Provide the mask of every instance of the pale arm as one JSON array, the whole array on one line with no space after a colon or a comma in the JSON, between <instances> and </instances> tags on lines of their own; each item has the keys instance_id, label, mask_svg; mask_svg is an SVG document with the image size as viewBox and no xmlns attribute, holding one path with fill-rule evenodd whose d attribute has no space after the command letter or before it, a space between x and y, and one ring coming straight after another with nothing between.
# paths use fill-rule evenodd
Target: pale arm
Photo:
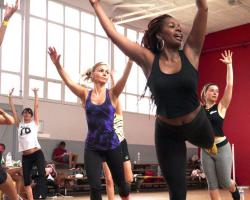
<instances>
[{"instance_id":1,"label":"pale arm","mask_svg":"<svg viewBox=\"0 0 250 200\"><path fill-rule=\"evenodd\" d=\"M19 126L20 120L16 111L13 101L12 96L14 89L14 87L9 93L9 103L11 110L12 111L14 120L16 125Z\"/></svg>"},{"instance_id":2,"label":"pale arm","mask_svg":"<svg viewBox=\"0 0 250 200\"><path fill-rule=\"evenodd\" d=\"M80 98L80 99L85 101L88 93L87 87L86 89L85 87L80 85L72 80L61 65L60 62L60 56L62 55L57 54L56 49L51 47L50 47L48 51L49 54L52 61L56 67L57 70L59 74L64 82L73 93Z\"/></svg>"}]
</instances>

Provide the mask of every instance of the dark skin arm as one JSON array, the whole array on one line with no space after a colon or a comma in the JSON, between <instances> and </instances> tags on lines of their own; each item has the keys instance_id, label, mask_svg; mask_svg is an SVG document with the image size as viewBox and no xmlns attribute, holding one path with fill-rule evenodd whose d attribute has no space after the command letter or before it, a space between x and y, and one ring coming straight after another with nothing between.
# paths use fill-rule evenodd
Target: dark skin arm
<instances>
[{"instance_id":1,"label":"dark skin arm","mask_svg":"<svg viewBox=\"0 0 250 200\"><path fill-rule=\"evenodd\" d=\"M205 38L207 24L208 12L207 0L196 0L197 9L198 9L195 17L191 31L184 46L184 50L185 54L189 59L193 66L197 69L198 69L199 59L203 45Z\"/></svg>"},{"instance_id":2,"label":"dark skin arm","mask_svg":"<svg viewBox=\"0 0 250 200\"><path fill-rule=\"evenodd\" d=\"M113 24L110 20L109 18L104 11L101 5L99 0L89 0L94 9L99 20L106 33L113 43L117 45L123 52L126 55L138 64L142 69L147 77L148 77L151 70L154 57L154 54L147 49L142 47L138 44L135 42L131 41L121 34L117 32Z\"/></svg>"}]
</instances>

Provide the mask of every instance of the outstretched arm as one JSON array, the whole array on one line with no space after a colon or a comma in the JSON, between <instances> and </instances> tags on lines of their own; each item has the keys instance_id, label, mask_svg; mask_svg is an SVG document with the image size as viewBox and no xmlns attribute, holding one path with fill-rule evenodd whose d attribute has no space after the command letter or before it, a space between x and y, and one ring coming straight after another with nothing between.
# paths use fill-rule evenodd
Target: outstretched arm
<instances>
[{"instance_id":1,"label":"outstretched arm","mask_svg":"<svg viewBox=\"0 0 250 200\"><path fill-rule=\"evenodd\" d=\"M207 0L196 0L196 3L198 11L197 11L193 24L191 31L184 46L184 50L189 59L196 69L198 69L199 59L203 45L206 33L207 24L208 12Z\"/></svg>"},{"instance_id":2,"label":"outstretched arm","mask_svg":"<svg viewBox=\"0 0 250 200\"><path fill-rule=\"evenodd\" d=\"M39 126L39 109L38 94L38 88L33 88L35 89L32 89L34 93L35 100L34 101L34 120L37 126L38 124Z\"/></svg>"},{"instance_id":3,"label":"outstretched arm","mask_svg":"<svg viewBox=\"0 0 250 200\"><path fill-rule=\"evenodd\" d=\"M0 124L14 124L15 122L14 118L3 110L3 109L0 108Z\"/></svg>"},{"instance_id":4,"label":"outstretched arm","mask_svg":"<svg viewBox=\"0 0 250 200\"><path fill-rule=\"evenodd\" d=\"M233 53L229 50L227 51L223 51L225 52L220 55L222 55L222 59L219 60L225 64L226 64L227 70L226 81L226 85L223 96L222 97L219 103L218 108L218 109L222 111L221 113L225 113L230 103L232 98L233 86L233 72L232 57Z\"/></svg>"},{"instance_id":5,"label":"outstretched arm","mask_svg":"<svg viewBox=\"0 0 250 200\"><path fill-rule=\"evenodd\" d=\"M59 74L64 82L74 94L78 96L81 100L85 102L88 92L88 90L84 87L76 83L72 80L71 80L69 76L61 65L60 62L60 54L57 54L57 52L55 48L49 47L48 52L52 61L56 67L57 70Z\"/></svg>"},{"instance_id":6,"label":"outstretched arm","mask_svg":"<svg viewBox=\"0 0 250 200\"><path fill-rule=\"evenodd\" d=\"M116 109L116 114L119 115L123 115L122 107L119 97L117 102ZM112 89L115 85L114 73L112 71L111 73L111 87Z\"/></svg>"},{"instance_id":7,"label":"outstretched arm","mask_svg":"<svg viewBox=\"0 0 250 200\"><path fill-rule=\"evenodd\" d=\"M19 126L20 120L17 114L15 107L13 103L12 96L14 89L14 87L9 93L9 104L13 114L15 124L17 125L15 126Z\"/></svg>"},{"instance_id":8,"label":"outstretched arm","mask_svg":"<svg viewBox=\"0 0 250 200\"><path fill-rule=\"evenodd\" d=\"M101 5L99 0L89 0L94 9L101 24L106 33L113 43L117 45L123 52L126 55L136 62L137 64L141 66L146 76L148 76L151 70L152 65L154 57L154 55L147 49L142 47L136 43L131 41L121 34L117 32L113 24L108 17L104 11Z\"/></svg>"},{"instance_id":9,"label":"outstretched arm","mask_svg":"<svg viewBox=\"0 0 250 200\"><path fill-rule=\"evenodd\" d=\"M114 96L117 97L121 94L124 88L128 78L130 72L133 64L133 61L130 59L129 59L126 66L122 76L117 82L111 89Z\"/></svg>"},{"instance_id":10,"label":"outstretched arm","mask_svg":"<svg viewBox=\"0 0 250 200\"><path fill-rule=\"evenodd\" d=\"M9 20L14 13L18 8L18 0L16 0L15 6L10 7L10 5L9 7L7 3L5 6L4 21L2 23L0 29L0 46L1 46L6 30L6 29L8 25Z\"/></svg>"}]
</instances>

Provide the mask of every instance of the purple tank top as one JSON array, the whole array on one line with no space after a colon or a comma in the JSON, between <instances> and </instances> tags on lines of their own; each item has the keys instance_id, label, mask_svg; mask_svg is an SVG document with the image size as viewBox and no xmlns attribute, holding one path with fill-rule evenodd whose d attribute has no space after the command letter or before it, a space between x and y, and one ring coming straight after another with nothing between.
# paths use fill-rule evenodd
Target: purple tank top
<instances>
[{"instance_id":1,"label":"purple tank top","mask_svg":"<svg viewBox=\"0 0 250 200\"><path fill-rule=\"evenodd\" d=\"M116 111L111 102L109 95L109 91L110 90L106 89L106 98L103 104L99 105L93 104L91 101L91 97L92 91L93 90L89 91L88 96L86 100L86 115L88 127L88 133L87 135L85 148L91 150L103 150L114 149L120 145L119 140L113 126L114 122L114 115Z\"/></svg>"}]
</instances>

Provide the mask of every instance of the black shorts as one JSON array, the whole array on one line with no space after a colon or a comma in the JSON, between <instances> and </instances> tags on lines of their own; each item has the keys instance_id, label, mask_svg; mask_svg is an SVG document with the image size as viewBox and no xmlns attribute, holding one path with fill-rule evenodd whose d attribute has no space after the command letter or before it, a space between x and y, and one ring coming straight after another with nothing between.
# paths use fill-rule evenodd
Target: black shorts
<instances>
[{"instance_id":1,"label":"black shorts","mask_svg":"<svg viewBox=\"0 0 250 200\"><path fill-rule=\"evenodd\" d=\"M123 162L129 161L130 159L129 152L128 151L128 147L126 139L125 139L120 143L122 154Z\"/></svg>"},{"instance_id":2,"label":"black shorts","mask_svg":"<svg viewBox=\"0 0 250 200\"><path fill-rule=\"evenodd\" d=\"M7 174L1 166L0 167L0 184L6 183L5 182L7 178Z\"/></svg>"},{"instance_id":3,"label":"black shorts","mask_svg":"<svg viewBox=\"0 0 250 200\"><path fill-rule=\"evenodd\" d=\"M130 160L130 156L129 155L127 143L126 139L123 140L123 142L122 140L120 144L122 157L123 162L129 161ZM102 162L106 162L106 158L104 157L102 157Z\"/></svg>"}]
</instances>

